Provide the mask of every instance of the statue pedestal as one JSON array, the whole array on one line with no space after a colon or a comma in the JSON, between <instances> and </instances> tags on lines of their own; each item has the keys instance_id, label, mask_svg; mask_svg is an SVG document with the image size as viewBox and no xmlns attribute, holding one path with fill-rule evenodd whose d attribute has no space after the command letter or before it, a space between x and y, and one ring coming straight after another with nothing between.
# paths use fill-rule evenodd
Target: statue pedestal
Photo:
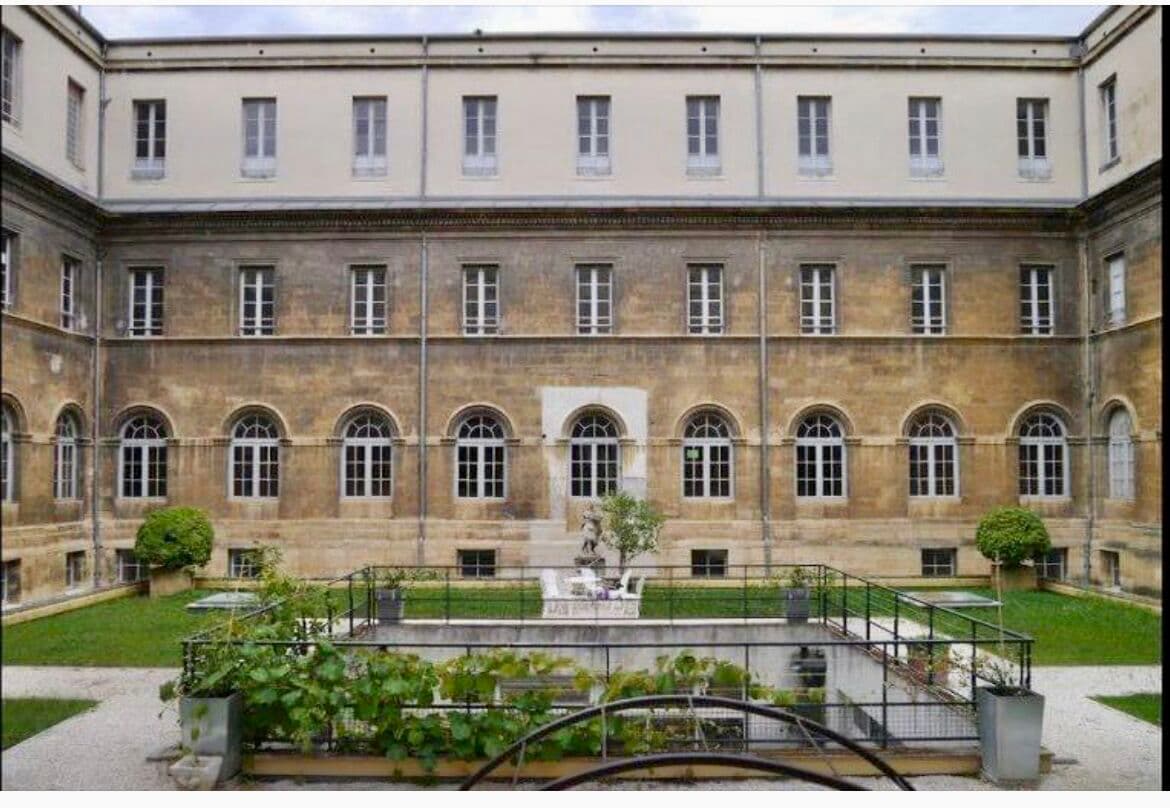
<instances>
[{"instance_id":1,"label":"statue pedestal","mask_svg":"<svg viewBox=\"0 0 1170 808\"><path fill-rule=\"evenodd\" d=\"M604 558L598 555L580 555L574 558L574 565L580 568L586 568L593 569L599 578L603 576L605 571L606 563Z\"/></svg>"}]
</instances>

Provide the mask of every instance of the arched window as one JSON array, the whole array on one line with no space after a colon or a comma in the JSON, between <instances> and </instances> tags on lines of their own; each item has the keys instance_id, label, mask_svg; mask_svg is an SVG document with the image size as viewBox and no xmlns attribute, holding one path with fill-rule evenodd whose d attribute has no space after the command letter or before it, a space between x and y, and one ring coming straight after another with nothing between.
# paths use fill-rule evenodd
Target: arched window
<instances>
[{"instance_id":1,"label":"arched window","mask_svg":"<svg viewBox=\"0 0 1170 808\"><path fill-rule=\"evenodd\" d=\"M65 412L58 417L55 432L53 483L55 499L76 499L78 494L79 458L77 440L80 431L76 419L72 414Z\"/></svg>"},{"instance_id":2,"label":"arched window","mask_svg":"<svg viewBox=\"0 0 1170 808\"><path fill-rule=\"evenodd\" d=\"M805 419L798 427L796 441L796 476L798 497L843 497L845 493L845 449L842 428L837 420L827 414L816 414Z\"/></svg>"},{"instance_id":3,"label":"arched window","mask_svg":"<svg viewBox=\"0 0 1170 808\"><path fill-rule=\"evenodd\" d=\"M260 413L250 413L237 420L232 432L231 447L231 470L232 496L242 498L276 498L279 494L279 454L278 431L268 416Z\"/></svg>"},{"instance_id":4,"label":"arched window","mask_svg":"<svg viewBox=\"0 0 1170 808\"><path fill-rule=\"evenodd\" d=\"M153 415L145 414L134 417L127 421L122 430L119 458L119 490L123 498L138 498L142 497L161 498L167 496L167 431L161 420Z\"/></svg>"},{"instance_id":5,"label":"arched window","mask_svg":"<svg viewBox=\"0 0 1170 808\"><path fill-rule=\"evenodd\" d=\"M1029 416L1020 429L1019 462L1019 492L1021 496L1042 497L1066 497L1067 484L1067 448L1065 427L1053 414L1041 412Z\"/></svg>"},{"instance_id":6,"label":"arched window","mask_svg":"<svg viewBox=\"0 0 1170 808\"><path fill-rule=\"evenodd\" d=\"M2 426L0 426L0 490L4 502L14 502L14 489L15 461L13 443L13 436L15 419L7 405L3 405L0 415L2 419Z\"/></svg>"},{"instance_id":7,"label":"arched window","mask_svg":"<svg viewBox=\"0 0 1170 808\"><path fill-rule=\"evenodd\" d=\"M457 456L457 496L463 498L500 499L506 497L506 460L505 433L499 421L488 414L475 414L464 419L457 432L456 452Z\"/></svg>"},{"instance_id":8,"label":"arched window","mask_svg":"<svg viewBox=\"0 0 1170 808\"><path fill-rule=\"evenodd\" d=\"M683 451L683 497L702 498L731 497L732 461L732 451L729 428L725 421L717 415L703 412L690 420L684 432Z\"/></svg>"},{"instance_id":9,"label":"arched window","mask_svg":"<svg viewBox=\"0 0 1170 808\"><path fill-rule=\"evenodd\" d=\"M619 486L619 458L618 431L613 421L605 415L591 412L579 418L572 428L570 440L570 471L571 497L601 497L617 491Z\"/></svg>"},{"instance_id":10,"label":"arched window","mask_svg":"<svg viewBox=\"0 0 1170 808\"><path fill-rule=\"evenodd\" d=\"M1127 410L1119 407L1112 414L1109 421L1109 433L1108 454L1110 498L1119 499L1133 499L1135 495L1134 451L1132 437L1132 421Z\"/></svg>"},{"instance_id":11,"label":"arched window","mask_svg":"<svg viewBox=\"0 0 1170 808\"><path fill-rule=\"evenodd\" d=\"M392 461L391 428L387 418L375 412L363 412L350 420L344 429L343 448L343 489L345 497L390 497L392 493Z\"/></svg>"},{"instance_id":12,"label":"arched window","mask_svg":"<svg viewBox=\"0 0 1170 808\"><path fill-rule=\"evenodd\" d=\"M910 427L909 450L910 497L939 497L956 495L958 487L957 445L955 431L949 419L940 412L930 410L919 415Z\"/></svg>"}]
</instances>

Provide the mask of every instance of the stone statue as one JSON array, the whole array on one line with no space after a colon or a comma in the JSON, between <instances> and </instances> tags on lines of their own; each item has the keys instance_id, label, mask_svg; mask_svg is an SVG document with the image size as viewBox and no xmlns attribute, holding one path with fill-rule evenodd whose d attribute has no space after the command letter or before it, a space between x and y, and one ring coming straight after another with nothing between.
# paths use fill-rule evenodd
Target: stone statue
<instances>
[{"instance_id":1,"label":"stone statue","mask_svg":"<svg viewBox=\"0 0 1170 808\"><path fill-rule=\"evenodd\" d=\"M581 528L583 539L581 551L583 557L597 557L597 545L601 535L601 524L603 515L592 501L581 514Z\"/></svg>"}]
</instances>

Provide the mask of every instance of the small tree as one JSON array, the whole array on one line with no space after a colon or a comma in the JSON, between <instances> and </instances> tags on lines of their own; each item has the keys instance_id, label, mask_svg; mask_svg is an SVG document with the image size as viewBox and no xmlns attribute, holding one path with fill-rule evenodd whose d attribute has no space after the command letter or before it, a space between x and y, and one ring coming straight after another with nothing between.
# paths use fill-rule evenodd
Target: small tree
<instances>
[{"instance_id":1,"label":"small tree","mask_svg":"<svg viewBox=\"0 0 1170 808\"><path fill-rule=\"evenodd\" d=\"M1050 550L1050 540L1048 532L1039 516L1026 509L1015 507L1005 507L992 510L983 517L976 530L976 545L985 557L1007 569L1018 567L1024 562Z\"/></svg>"},{"instance_id":2,"label":"small tree","mask_svg":"<svg viewBox=\"0 0 1170 808\"><path fill-rule=\"evenodd\" d=\"M134 551L137 558L151 565L170 570L176 570L190 566L202 566L209 562L214 534L213 529L205 513L201 509L186 507L171 507L156 510L148 514L138 530Z\"/></svg>"},{"instance_id":3,"label":"small tree","mask_svg":"<svg viewBox=\"0 0 1170 808\"><path fill-rule=\"evenodd\" d=\"M601 539L606 546L619 552L619 570L624 573L627 563L643 553L656 551L658 535L666 519L646 501L637 499L624 491L603 497L601 508L604 515Z\"/></svg>"}]
</instances>

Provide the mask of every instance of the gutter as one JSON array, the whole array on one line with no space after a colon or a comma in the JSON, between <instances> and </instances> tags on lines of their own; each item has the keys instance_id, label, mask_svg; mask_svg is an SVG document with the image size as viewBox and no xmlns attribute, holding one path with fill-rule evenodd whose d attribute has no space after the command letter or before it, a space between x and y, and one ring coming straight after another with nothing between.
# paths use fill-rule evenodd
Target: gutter
<instances>
[{"instance_id":1,"label":"gutter","mask_svg":"<svg viewBox=\"0 0 1170 808\"><path fill-rule=\"evenodd\" d=\"M96 588L103 586L105 568L99 504L101 469L100 419L102 410L101 387L101 344L102 336L104 249L98 240L95 245L94 298L94 334L91 371L91 473L90 477L91 527L94 561L93 568L93 583ZM109 101L106 94L106 71L104 65L107 48L106 41L101 39L103 65L99 71L98 128L98 145L96 191L99 208L104 186L105 118Z\"/></svg>"},{"instance_id":2,"label":"gutter","mask_svg":"<svg viewBox=\"0 0 1170 808\"><path fill-rule=\"evenodd\" d=\"M1091 283L1088 256L1088 234L1082 222L1078 236L1078 259L1081 266L1083 311L1082 319L1084 383L1084 421L1087 468L1086 481L1087 489L1084 540L1082 566L1083 583L1088 586L1091 582L1092 562L1092 551L1095 527L1096 493L1096 468L1093 438L1093 413L1095 405L1096 393L1092 356L1093 319Z\"/></svg>"},{"instance_id":3,"label":"gutter","mask_svg":"<svg viewBox=\"0 0 1170 808\"><path fill-rule=\"evenodd\" d=\"M428 250L427 235L424 230L421 235L420 278L420 339L418 440L419 444L418 469L418 533L416 545L417 563L421 566L425 561L427 497L427 376Z\"/></svg>"},{"instance_id":4,"label":"gutter","mask_svg":"<svg viewBox=\"0 0 1170 808\"><path fill-rule=\"evenodd\" d=\"M770 574L772 565L772 538L770 516L770 495L768 424L769 426L768 404L767 341L767 319L766 274L764 241L765 233L760 230L757 236L758 264L758 318L759 344L758 401L760 432L759 468L760 488L761 536L766 574Z\"/></svg>"},{"instance_id":5,"label":"gutter","mask_svg":"<svg viewBox=\"0 0 1170 808\"><path fill-rule=\"evenodd\" d=\"M755 39L755 61L754 78L755 112L756 155L757 167L757 195L760 199L764 199L765 187L764 180L765 176L764 167L763 127L762 110L762 66L760 61L761 57L761 39L758 35Z\"/></svg>"}]
</instances>

